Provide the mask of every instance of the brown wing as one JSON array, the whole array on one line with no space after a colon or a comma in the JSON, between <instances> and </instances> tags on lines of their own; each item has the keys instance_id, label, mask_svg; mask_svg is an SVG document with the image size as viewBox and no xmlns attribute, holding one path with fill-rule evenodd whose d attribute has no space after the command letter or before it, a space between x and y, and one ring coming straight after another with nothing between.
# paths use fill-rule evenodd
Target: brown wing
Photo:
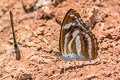
<instances>
[{"instance_id":1,"label":"brown wing","mask_svg":"<svg viewBox=\"0 0 120 80\"><path fill-rule=\"evenodd\" d=\"M91 59L95 59L97 56L98 45L97 44L97 40L92 32L88 31L85 27L85 25L82 20L79 14L79 12L78 14L75 10L71 9L66 13L66 16L64 17L60 32L60 38L59 43L60 51L60 55L64 55L65 54L64 51L64 49L67 55L69 53L68 46L68 45L71 40L72 39L73 39L72 33L76 30L78 29L80 32L81 33L79 34L82 44L81 42L82 48L81 48L82 50L81 51L84 57L85 56L88 60L89 58ZM77 55L78 54L76 50L76 44L74 39L73 42L71 45L72 52ZM86 37L85 36L86 33L91 40L89 41L90 40ZM85 32L85 34L81 34L83 32ZM65 45L66 47L63 46ZM92 48L89 47L91 46Z\"/></svg>"},{"instance_id":2,"label":"brown wing","mask_svg":"<svg viewBox=\"0 0 120 80\"><path fill-rule=\"evenodd\" d=\"M71 31L73 29L75 28L73 27L78 27L73 25L77 24L76 18L80 20L78 20L79 22L79 24L80 22L83 27L84 24L79 14L79 12L78 14L75 10L71 9L66 13L66 14L63 20L60 32L60 38L59 43L60 51L61 55L64 55L64 47L65 39L65 35ZM67 54L68 53L68 49L66 49Z\"/></svg>"}]
</instances>

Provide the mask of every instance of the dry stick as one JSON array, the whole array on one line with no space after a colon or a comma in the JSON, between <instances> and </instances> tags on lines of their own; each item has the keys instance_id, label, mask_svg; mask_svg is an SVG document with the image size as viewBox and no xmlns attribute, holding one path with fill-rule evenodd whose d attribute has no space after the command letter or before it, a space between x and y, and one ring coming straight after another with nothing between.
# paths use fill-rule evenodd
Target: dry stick
<instances>
[{"instance_id":1,"label":"dry stick","mask_svg":"<svg viewBox=\"0 0 120 80\"><path fill-rule=\"evenodd\" d=\"M16 55L16 60L20 60L21 59L20 50L17 44L15 36L14 26L13 19L13 15L11 11L10 12L10 20L12 29L14 42L14 48Z\"/></svg>"}]
</instances>

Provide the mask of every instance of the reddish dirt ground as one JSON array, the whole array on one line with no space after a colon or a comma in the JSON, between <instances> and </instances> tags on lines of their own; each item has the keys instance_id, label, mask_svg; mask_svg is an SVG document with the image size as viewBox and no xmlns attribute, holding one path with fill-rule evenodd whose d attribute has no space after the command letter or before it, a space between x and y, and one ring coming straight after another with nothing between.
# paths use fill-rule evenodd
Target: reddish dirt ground
<instances>
[{"instance_id":1,"label":"reddish dirt ground","mask_svg":"<svg viewBox=\"0 0 120 80\"><path fill-rule=\"evenodd\" d=\"M39 0L35 4L35 0L24 0L22 5L22 0L0 0L0 80L120 80L120 0ZM96 25L92 31L94 33L98 40L99 44L99 48L98 55L97 59L90 62L77 61L73 62L68 62L64 65L67 72L63 73L63 66L62 64L63 60L59 59L55 54L60 51L59 50L59 36L61 25L61 23L66 13L70 8L74 9L78 12L79 12L84 21L86 21L91 16L92 12L93 9L97 9L99 14L98 16L100 20L99 21ZM15 29L16 36L19 47L21 51L21 58L20 60L16 60L16 56L14 52L12 32L10 22L9 13L10 9L13 12ZM98 64L90 65L90 63L96 62L97 60ZM23 9L23 3L24 5L27 10Z\"/></svg>"}]
</instances>

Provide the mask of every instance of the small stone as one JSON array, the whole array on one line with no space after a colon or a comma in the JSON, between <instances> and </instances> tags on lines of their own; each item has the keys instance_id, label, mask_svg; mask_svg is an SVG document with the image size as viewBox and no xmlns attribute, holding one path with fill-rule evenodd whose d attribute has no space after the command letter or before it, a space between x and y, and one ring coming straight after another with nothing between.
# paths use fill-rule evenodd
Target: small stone
<instances>
[{"instance_id":1,"label":"small stone","mask_svg":"<svg viewBox=\"0 0 120 80\"><path fill-rule=\"evenodd\" d=\"M39 57L37 56L33 56L29 59L36 62L39 60Z\"/></svg>"},{"instance_id":2,"label":"small stone","mask_svg":"<svg viewBox=\"0 0 120 80\"><path fill-rule=\"evenodd\" d=\"M33 47L37 45L33 42L26 42L26 45L30 47Z\"/></svg>"},{"instance_id":3,"label":"small stone","mask_svg":"<svg viewBox=\"0 0 120 80\"><path fill-rule=\"evenodd\" d=\"M35 31L31 32L33 33L36 38L38 36L36 32Z\"/></svg>"},{"instance_id":4,"label":"small stone","mask_svg":"<svg viewBox=\"0 0 120 80\"><path fill-rule=\"evenodd\" d=\"M94 78L98 77L94 74L92 74L88 75L85 79L90 80L93 78Z\"/></svg>"},{"instance_id":5,"label":"small stone","mask_svg":"<svg viewBox=\"0 0 120 80\"><path fill-rule=\"evenodd\" d=\"M47 44L49 44L47 40L44 38L43 37L43 41Z\"/></svg>"}]
</instances>

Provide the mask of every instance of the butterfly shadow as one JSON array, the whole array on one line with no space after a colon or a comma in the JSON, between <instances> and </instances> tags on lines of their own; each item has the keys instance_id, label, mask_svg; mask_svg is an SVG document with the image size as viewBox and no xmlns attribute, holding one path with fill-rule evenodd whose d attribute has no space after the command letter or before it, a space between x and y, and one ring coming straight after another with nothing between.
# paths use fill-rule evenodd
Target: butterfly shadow
<instances>
[{"instance_id":1,"label":"butterfly shadow","mask_svg":"<svg viewBox=\"0 0 120 80\"><path fill-rule=\"evenodd\" d=\"M97 62L92 63L79 65L71 66L67 68L62 68L60 72L60 74L65 73L64 71L72 70L75 69L73 70L80 68L84 68L82 67L93 65L98 65L102 63L99 61L95 61Z\"/></svg>"}]
</instances>

